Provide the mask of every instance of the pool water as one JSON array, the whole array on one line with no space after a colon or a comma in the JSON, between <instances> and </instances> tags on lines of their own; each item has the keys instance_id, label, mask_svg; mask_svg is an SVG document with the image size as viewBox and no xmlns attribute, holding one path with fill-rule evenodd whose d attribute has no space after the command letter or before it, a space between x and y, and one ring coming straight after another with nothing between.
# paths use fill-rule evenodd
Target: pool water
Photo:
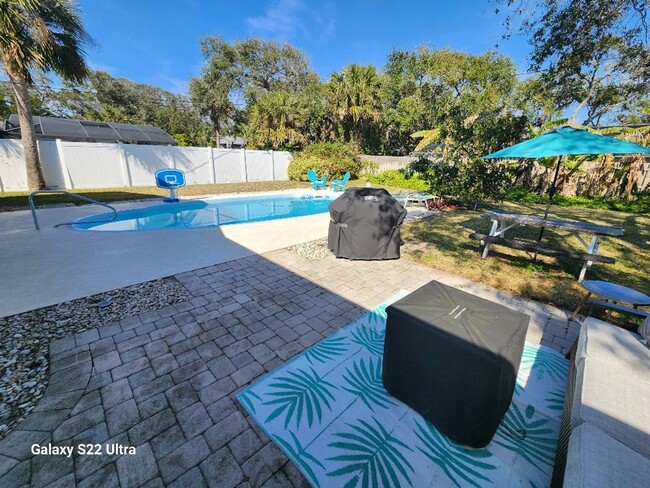
<instances>
[{"instance_id":1,"label":"pool water","mask_svg":"<svg viewBox=\"0 0 650 488\"><path fill-rule=\"evenodd\" d=\"M225 199L182 201L177 203L169 203L131 210L120 211L116 220L105 223L88 222L110 218L112 214L108 213L79 219L73 227L79 230L104 231L127 231L150 230L173 228L202 228L279 219L311 215L328 212L331 198L324 196L301 195L281 196L242 197Z\"/></svg>"}]
</instances>

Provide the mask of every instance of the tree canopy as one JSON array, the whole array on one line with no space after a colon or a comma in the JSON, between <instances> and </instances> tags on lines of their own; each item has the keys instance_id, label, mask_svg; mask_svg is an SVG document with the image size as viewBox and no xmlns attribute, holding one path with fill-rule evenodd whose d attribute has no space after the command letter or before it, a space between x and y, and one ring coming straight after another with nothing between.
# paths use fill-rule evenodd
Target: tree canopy
<instances>
[{"instance_id":1,"label":"tree canopy","mask_svg":"<svg viewBox=\"0 0 650 488\"><path fill-rule=\"evenodd\" d=\"M253 38L229 43L221 37L208 36L201 40L201 51L205 61L201 76L190 80L190 95L194 104L204 115L209 116L217 130L232 129L239 123L245 122L246 106L269 92L281 90L291 93L296 93L306 88L313 78L313 73L304 53L289 44Z\"/></svg>"},{"instance_id":2,"label":"tree canopy","mask_svg":"<svg viewBox=\"0 0 650 488\"><path fill-rule=\"evenodd\" d=\"M83 85L66 83L64 89L51 91L49 111L56 116L157 126L169 133L182 145L209 145L214 142L211 128L202 118L198 110L193 106L189 97L173 93L154 86L134 82L124 78L115 78L103 71L92 71Z\"/></svg>"},{"instance_id":3,"label":"tree canopy","mask_svg":"<svg viewBox=\"0 0 650 488\"><path fill-rule=\"evenodd\" d=\"M555 0L495 0L499 4L511 7L505 24L510 28L509 34L521 33L527 36L532 47L530 70L540 74L540 81L550 93L558 110L571 110L570 122L576 123L582 114L582 125L598 124L602 121L625 113L639 103L639 99L645 97L650 89L650 51L647 15L650 8L650 0L569 0L562 2ZM521 27L514 33L512 29L516 18L521 21Z\"/></svg>"},{"instance_id":4,"label":"tree canopy","mask_svg":"<svg viewBox=\"0 0 650 488\"><path fill-rule=\"evenodd\" d=\"M376 154L410 154L416 149L433 150L439 157L466 164L480 156L533 133L572 110L574 117L584 113L584 123L595 123L616 116L622 121L646 121L647 117L649 79L647 33L643 8L650 0L494 0L511 8L509 20L533 11L534 16L523 18L522 29L532 43L531 68L535 73L521 80L513 60L493 50L480 55L426 46L388 53L385 66L350 64L333 73L327 80L320 80L303 52L288 43L254 38L230 41L218 36L207 36L199 42L204 61L200 76L191 79L186 96L98 71L91 72L83 84L68 82L62 90L49 92L39 107L56 115L156 125L173 135L181 144L214 145L218 134L242 135L250 148L298 150L314 142L338 142L352 144L361 152ZM10 110L5 98L0 98L0 110Z\"/></svg>"}]
</instances>

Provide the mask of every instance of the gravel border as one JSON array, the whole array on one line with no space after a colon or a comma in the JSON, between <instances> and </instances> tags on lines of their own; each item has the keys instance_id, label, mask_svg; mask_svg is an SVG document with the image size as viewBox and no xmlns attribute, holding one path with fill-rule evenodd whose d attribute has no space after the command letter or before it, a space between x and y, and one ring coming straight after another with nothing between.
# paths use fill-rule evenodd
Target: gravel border
<instances>
[{"instance_id":1,"label":"gravel border","mask_svg":"<svg viewBox=\"0 0 650 488\"><path fill-rule=\"evenodd\" d=\"M6 436L32 411L44 394L48 384L49 374L49 345L52 341L105 324L118 321L124 318L159 309L175 303L187 301L194 298L173 276L113 290L107 292L30 311L0 319L0 439Z\"/></svg>"},{"instance_id":2,"label":"gravel border","mask_svg":"<svg viewBox=\"0 0 650 488\"><path fill-rule=\"evenodd\" d=\"M322 238L286 248L290 251L310 260L319 260L331 255L331 251L327 248L327 238Z\"/></svg>"}]
</instances>

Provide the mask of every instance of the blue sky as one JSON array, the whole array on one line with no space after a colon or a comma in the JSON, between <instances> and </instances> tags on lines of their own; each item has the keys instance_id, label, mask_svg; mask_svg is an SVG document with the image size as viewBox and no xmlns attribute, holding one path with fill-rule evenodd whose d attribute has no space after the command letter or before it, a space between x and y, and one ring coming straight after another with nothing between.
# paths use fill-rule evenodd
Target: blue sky
<instances>
[{"instance_id":1,"label":"blue sky","mask_svg":"<svg viewBox=\"0 0 650 488\"><path fill-rule=\"evenodd\" d=\"M490 0L438 0L401 2L384 0L336 0L330 1L292 0L218 1L200 0L78 0L85 28L97 43L99 47L87 49L87 58L91 68L107 70L111 75L157 86L174 92L185 93L189 78L199 75L203 62L198 41L206 35L219 35L230 41L256 36L268 39L287 41L305 52L315 70L324 80L350 63L373 64L380 68L385 64L387 54L394 49L411 50L424 43L437 49L446 47L473 53L483 53L499 44L498 51L512 57L522 73L526 71L526 58L530 49L523 38L501 41L503 16L494 14L495 4Z\"/></svg>"}]
</instances>

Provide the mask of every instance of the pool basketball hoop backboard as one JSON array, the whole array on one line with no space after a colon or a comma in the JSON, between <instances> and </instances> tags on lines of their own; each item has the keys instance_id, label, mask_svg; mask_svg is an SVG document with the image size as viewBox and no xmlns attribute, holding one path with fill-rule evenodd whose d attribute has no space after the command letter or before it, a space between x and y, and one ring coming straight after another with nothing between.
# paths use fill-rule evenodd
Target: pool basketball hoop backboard
<instances>
[{"instance_id":1,"label":"pool basketball hoop backboard","mask_svg":"<svg viewBox=\"0 0 650 488\"><path fill-rule=\"evenodd\" d=\"M170 189L170 196L162 200L170 203L179 201L175 194L175 190L185 185L185 175L182 170L174 169L163 169L155 172L155 177L156 183L159 188Z\"/></svg>"}]
</instances>

